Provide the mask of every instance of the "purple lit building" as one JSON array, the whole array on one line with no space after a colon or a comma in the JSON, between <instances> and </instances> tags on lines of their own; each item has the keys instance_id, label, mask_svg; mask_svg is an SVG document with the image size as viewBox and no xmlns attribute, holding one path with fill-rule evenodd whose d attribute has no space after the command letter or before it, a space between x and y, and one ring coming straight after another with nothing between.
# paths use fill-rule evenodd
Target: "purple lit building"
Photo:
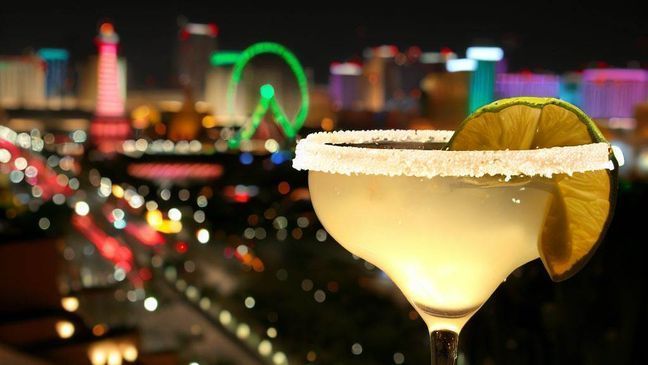
<instances>
[{"instance_id":1,"label":"purple lit building","mask_svg":"<svg viewBox=\"0 0 648 365\"><path fill-rule=\"evenodd\" d=\"M560 82L559 76L550 74L539 74L527 72L521 73L504 73L498 74L496 78L495 93L498 98L505 98L521 96L554 97L558 97Z\"/></svg>"},{"instance_id":2,"label":"purple lit building","mask_svg":"<svg viewBox=\"0 0 648 365\"><path fill-rule=\"evenodd\" d=\"M644 102L648 99L648 71L639 69L590 69L584 71L583 78L583 108L591 117L599 119L622 118L630 118L634 117L635 109L638 104Z\"/></svg>"},{"instance_id":3,"label":"purple lit building","mask_svg":"<svg viewBox=\"0 0 648 365\"><path fill-rule=\"evenodd\" d=\"M345 62L347 63L334 63L330 66L329 87L329 94L336 108L340 110L355 110L362 109L363 96L362 89L362 66L355 63Z\"/></svg>"}]
</instances>

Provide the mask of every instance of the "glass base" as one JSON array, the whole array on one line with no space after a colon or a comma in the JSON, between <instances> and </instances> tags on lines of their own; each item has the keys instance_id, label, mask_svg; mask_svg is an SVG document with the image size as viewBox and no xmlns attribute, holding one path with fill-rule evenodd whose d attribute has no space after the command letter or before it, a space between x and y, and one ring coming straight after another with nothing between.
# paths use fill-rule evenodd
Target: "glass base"
<instances>
[{"instance_id":1,"label":"glass base","mask_svg":"<svg viewBox=\"0 0 648 365\"><path fill-rule=\"evenodd\" d=\"M457 357L458 338L458 334L452 331L446 330L436 330L431 332L431 353L432 365L455 365Z\"/></svg>"}]
</instances>

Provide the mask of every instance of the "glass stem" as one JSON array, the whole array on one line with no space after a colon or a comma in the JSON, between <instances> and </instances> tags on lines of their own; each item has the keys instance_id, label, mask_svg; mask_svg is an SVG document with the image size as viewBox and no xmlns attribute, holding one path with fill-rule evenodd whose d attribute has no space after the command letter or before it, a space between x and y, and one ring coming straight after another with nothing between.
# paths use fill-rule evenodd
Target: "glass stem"
<instances>
[{"instance_id":1,"label":"glass stem","mask_svg":"<svg viewBox=\"0 0 648 365\"><path fill-rule=\"evenodd\" d=\"M458 342L458 334L449 330L437 330L431 332L431 365L456 365Z\"/></svg>"}]
</instances>

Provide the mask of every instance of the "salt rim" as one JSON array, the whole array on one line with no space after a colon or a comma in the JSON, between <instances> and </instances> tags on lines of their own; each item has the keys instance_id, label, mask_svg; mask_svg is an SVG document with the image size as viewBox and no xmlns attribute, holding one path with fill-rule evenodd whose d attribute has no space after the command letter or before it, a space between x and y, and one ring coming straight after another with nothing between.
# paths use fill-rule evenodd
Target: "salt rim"
<instances>
[{"instance_id":1,"label":"salt rim","mask_svg":"<svg viewBox=\"0 0 648 365\"><path fill-rule=\"evenodd\" d=\"M336 145L384 142L416 142L439 143L448 142L454 131L424 130L369 130L365 131L342 131L313 133L298 142L293 167L298 170L308 170L349 175L354 174L425 177L430 178L438 176L465 176L480 177L486 175L497 175L514 176L521 175L550 177L554 174L568 174L605 169L614 170L614 165L610 158L611 148L608 143L594 143L585 145L526 150L464 151L360 148Z\"/></svg>"}]
</instances>

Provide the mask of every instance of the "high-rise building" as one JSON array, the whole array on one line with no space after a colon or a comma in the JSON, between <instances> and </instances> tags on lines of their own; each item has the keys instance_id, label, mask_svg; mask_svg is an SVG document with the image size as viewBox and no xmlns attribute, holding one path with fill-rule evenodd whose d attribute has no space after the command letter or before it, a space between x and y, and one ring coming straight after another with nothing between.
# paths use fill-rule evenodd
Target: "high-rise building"
<instances>
[{"instance_id":1,"label":"high-rise building","mask_svg":"<svg viewBox=\"0 0 648 365\"><path fill-rule=\"evenodd\" d=\"M362 66L357 63L348 62L340 63L337 62L330 65L329 88L329 94L334 106L337 110L362 110L363 106L362 89Z\"/></svg>"},{"instance_id":2,"label":"high-rise building","mask_svg":"<svg viewBox=\"0 0 648 365\"><path fill-rule=\"evenodd\" d=\"M503 59L503 49L496 47L469 47L467 50L467 58L476 61L476 70L471 74L469 101L469 111L471 112L482 106L494 101L495 97L495 79L497 62Z\"/></svg>"},{"instance_id":3,"label":"high-rise building","mask_svg":"<svg viewBox=\"0 0 648 365\"><path fill-rule=\"evenodd\" d=\"M67 69L69 54L67 50L55 48L43 48L38 51L38 55L43 59L46 65L46 95L48 102L51 107L60 107L65 91L65 86L67 75Z\"/></svg>"},{"instance_id":4,"label":"high-rise building","mask_svg":"<svg viewBox=\"0 0 648 365\"><path fill-rule=\"evenodd\" d=\"M636 106L648 99L648 71L640 69L589 69L584 71L583 76L583 109L592 117L598 119L623 118L633 118Z\"/></svg>"},{"instance_id":5,"label":"high-rise building","mask_svg":"<svg viewBox=\"0 0 648 365\"><path fill-rule=\"evenodd\" d=\"M125 99L122 92L125 87L125 82L119 69L118 50L119 38L111 23L103 23L100 27L96 41L98 49L97 72L97 95L95 111L95 117L90 128L90 133L93 141L101 150L112 151L115 143L120 142L128 136L131 130L129 121L125 117Z\"/></svg>"},{"instance_id":6,"label":"high-rise building","mask_svg":"<svg viewBox=\"0 0 648 365\"><path fill-rule=\"evenodd\" d=\"M32 55L25 56L0 56L0 106L9 109L23 108L32 109L40 109L46 107L46 65L40 57Z\"/></svg>"},{"instance_id":7,"label":"high-rise building","mask_svg":"<svg viewBox=\"0 0 648 365\"><path fill-rule=\"evenodd\" d=\"M558 75L548 74L540 74L528 72L520 73L501 73L496 75L495 94L497 98L505 98L521 96L554 97L558 97L560 84L560 79Z\"/></svg>"},{"instance_id":8,"label":"high-rise building","mask_svg":"<svg viewBox=\"0 0 648 365\"><path fill-rule=\"evenodd\" d=\"M220 123L226 125L237 124L235 120L244 120L242 116L246 114L246 111L253 106L246 106L247 98L238 97L234 110L230 112L227 105L227 90L232 74L232 70L234 65L239 59L241 52L235 51L218 51L211 54L211 67L207 74L207 83L205 86L205 101L209 103L212 113ZM247 89L243 84L241 87ZM253 66L249 64L248 68Z\"/></svg>"},{"instance_id":9,"label":"high-rise building","mask_svg":"<svg viewBox=\"0 0 648 365\"><path fill-rule=\"evenodd\" d=\"M89 111L95 111L98 98L98 63L99 59L98 55L94 55L87 58L88 59L76 65L78 77L76 89L78 108ZM119 86L120 95L122 100L126 101L127 92L126 88L127 84L126 75L127 77L127 66L126 59L118 54L118 60Z\"/></svg>"},{"instance_id":10,"label":"high-rise building","mask_svg":"<svg viewBox=\"0 0 648 365\"><path fill-rule=\"evenodd\" d=\"M120 93L121 83L118 63L117 48L118 50L119 37L114 31L113 25L109 23L105 23L101 25L99 37L97 37L98 57L98 66L97 70L98 74L96 111L96 115L102 117L119 117L124 115L124 107L125 101Z\"/></svg>"},{"instance_id":11,"label":"high-rise building","mask_svg":"<svg viewBox=\"0 0 648 365\"><path fill-rule=\"evenodd\" d=\"M439 52L422 52L419 47L413 46L401 53L396 46L387 45L366 49L363 55L365 59L363 71L363 99L362 108L368 111L377 112L420 113L421 83L429 73L445 72L444 67L445 62L456 58L456 54L449 49L444 48Z\"/></svg>"},{"instance_id":12,"label":"high-rise building","mask_svg":"<svg viewBox=\"0 0 648 365\"><path fill-rule=\"evenodd\" d=\"M582 107L582 74L579 72L572 72L561 75L560 79L559 92L559 98L577 106Z\"/></svg>"},{"instance_id":13,"label":"high-rise building","mask_svg":"<svg viewBox=\"0 0 648 365\"><path fill-rule=\"evenodd\" d=\"M364 106L366 110L377 112L383 111L387 100L390 96L388 92L395 81L393 75L388 74L389 65L393 63L395 58L399 52L396 46L388 45L381 46L365 50L364 54L365 60L365 65L363 71L364 81Z\"/></svg>"},{"instance_id":14,"label":"high-rise building","mask_svg":"<svg viewBox=\"0 0 648 365\"><path fill-rule=\"evenodd\" d=\"M645 141L640 134L645 131L642 125L637 125L636 114L639 105L648 99L648 71L640 69L588 69L583 72L582 98L584 111L597 122L608 140L615 146L623 151L626 164L620 167L620 175L625 176L633 172L635 153L638 152L639 157L638 172L643 175L644 171L642 167L645 160L643 156L646 150Z\"/></svg>"},{"instance_id":15,"label":"high-rise building","mask_svg":"<svg viewBox=\"0 0 648 365\"><path fill-rule=\"evenodd\" d=\"M455 129L458 125L467 115L471 76L477 67L477 61L470 59L458 59L453 57L440 60L437 56L426 61L432 63L431 61L444 62L445 70L432 72L428 73L421 83L423 107L421 111L421 115L429 120L433 128L451 130Z\"/></svg>"},{"instance_id":16,"label":"high-rise building","mask_svg":"<svg viewBox=\"0 0 648 365\"><path fill-rule=\"evenodd\" d=\"M178 50L178 62L179 80L181 85L190 87L195 98L199 100L204 100L206 79L210 68L210 58L212 54L216 49L216 38L218 34L218 27L213 23L206 24L186 23L180 26Z\"/></svg>"}]
</instances>

